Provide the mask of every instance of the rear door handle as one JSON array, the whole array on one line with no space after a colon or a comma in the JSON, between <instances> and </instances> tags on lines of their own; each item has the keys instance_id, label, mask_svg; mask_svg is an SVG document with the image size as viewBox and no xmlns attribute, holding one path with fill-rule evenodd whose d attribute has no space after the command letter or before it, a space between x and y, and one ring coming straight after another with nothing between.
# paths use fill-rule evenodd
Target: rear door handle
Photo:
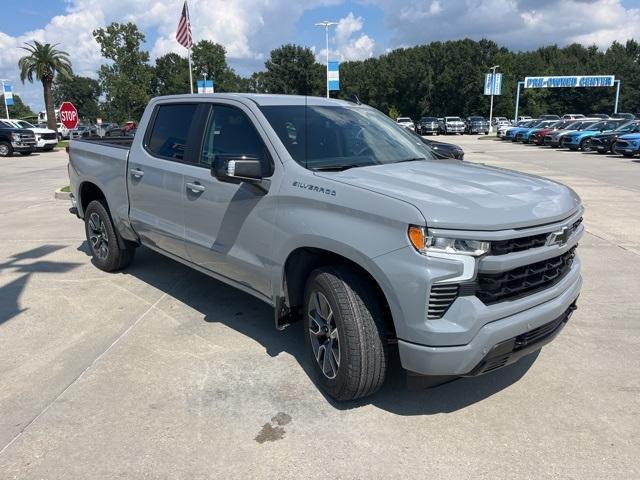
<instances>
[{"instance_id":1,"label":"rear door handle","mask_svg":"<svg viewBox=\"0 0 640 480\"><path fill-rule=\"evenodd\" d=\"M138 179L143 177L144 176L144 172L141 170L137 168L133 168L129 170L131 171L130 172L133 177L138 178Z\"/></svg>"},{"instance_id":2,"label":"rear door handle","mask_svg":"<svg viewBox=\"0 0 640 480\"><path fill-rule=\"evenodd\" d=\"M205 191L205 186L202 185L198 183L186 182L186 187L190 190L195 193L200 193L204 191Z\"/></svg>"}]
</instances>

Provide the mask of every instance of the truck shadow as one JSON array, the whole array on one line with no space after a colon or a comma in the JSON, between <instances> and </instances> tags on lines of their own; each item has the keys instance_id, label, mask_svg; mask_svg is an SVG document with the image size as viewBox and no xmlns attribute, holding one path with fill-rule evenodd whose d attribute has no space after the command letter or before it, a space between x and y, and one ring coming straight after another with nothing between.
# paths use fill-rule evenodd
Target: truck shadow
<instances>
[{"instance_id":1,"label":"truck shadow","mask_svg":"<svg viewBox=\"0 0 640 480\"><path fill-rule=\"evenodd\" d=\"M38 247L13 254L6 261L0 262L0 272L20 275L13 280L0 287L0 325L27 310L28 308L21 305L20 298L32 274L55 273L65 273L81 265L80 263L62 262L43 260L43 258L65 247L64 245L54 245L46 244Z\"/></svg>"},{"instance_id":2,"label":"truck shadow","mask_svg":"<svg viewBox=\"0 0 640 480\"><path fill-rule=\"evenodd\" d=\"M275 330L273 309L259 300L225 284L145 248L140 248L132 265L122 273L131 275L168 293L174 298L202 314L202 319L208 323L219 323L252 339L261 345L268 356L275 357L284 352L292 355L311 380L315 377L314 367L306 350L301 321L282 331ZM430 379L408 375L401 367L396 348L390 348L390 363L386 382L381 391L370 397L352 402L337 402L325 395L326 401L339 410L347 410L372 405L398 415L412 416L454 412L481 401L517 382L528 371L538 355L531 355L512 365L495 372L473 378ZM167 291L181 275L184 279L175 289ZM85 244L78 249L87 251ZM434 386L434 382L446 382Z\"/></svg>"}]
</instances>

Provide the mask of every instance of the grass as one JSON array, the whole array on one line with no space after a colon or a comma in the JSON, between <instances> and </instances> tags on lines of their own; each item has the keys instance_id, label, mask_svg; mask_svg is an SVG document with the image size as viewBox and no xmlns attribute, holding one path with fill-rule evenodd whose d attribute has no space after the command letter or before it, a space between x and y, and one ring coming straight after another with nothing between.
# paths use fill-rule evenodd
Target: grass
<instances>
[{"instance_id":1,"label":"grass","mask_svg":"<svg viewBox=\"0 0 640 480\"><path fill-rule=\"evenodd\" d=\"M66 186L65 186L61 188L61 192L65 192L66 193L70 192L70 186L68 185Z\"/></svg>"},{"instance_id":2,"label":"grass","mask_svg":"<svg viewBox=\"0 0 640 480\"><path fill-rule=\"evenodd\" d=\"M68 140L62 140L58 142L56 146L58 148L63 148L67 146L69 142Z\"/></svg>"}]
</instances>

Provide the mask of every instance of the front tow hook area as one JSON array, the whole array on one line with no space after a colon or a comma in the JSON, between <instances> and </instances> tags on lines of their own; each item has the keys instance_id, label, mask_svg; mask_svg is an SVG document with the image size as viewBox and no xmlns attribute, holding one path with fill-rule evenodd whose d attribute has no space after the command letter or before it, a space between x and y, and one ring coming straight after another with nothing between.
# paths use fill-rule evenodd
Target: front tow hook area
<instances>
[{"instance_id":1,"label":"front tow hook area","mask_svg":"<svg viewBox=\"0 0 640 480\"><path fill-rule=\"evenodd\" d=\"M503 367L513 363L522 358L538 350L551 341L557 336L567 323L573 313L577 308L577 297L563 314L550 322L512 338L496 344L478 364L468 374L462 375L466 377L480 375Z\"/></svg>"}]
</instances>

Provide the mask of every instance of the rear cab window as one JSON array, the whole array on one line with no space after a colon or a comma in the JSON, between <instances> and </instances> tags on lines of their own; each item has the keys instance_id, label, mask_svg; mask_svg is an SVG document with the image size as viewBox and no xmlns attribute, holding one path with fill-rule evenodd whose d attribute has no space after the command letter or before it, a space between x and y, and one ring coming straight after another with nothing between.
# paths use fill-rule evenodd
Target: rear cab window
<instances>
[{"instance_id":1,"label":"rear cab window","mask_svg":"<svg viewBox=\"0 0 640 480\"><path fill-rule=\"evenodd\" d=\"M156 108L150 129L147 132L145 140L145 146L148 151L155 156L169 160L180 161L184 161L188 138L192 123L193 122L198 104L194 103L184 104L164 104L160 105Z\"/></svg>"}]
</instances>

